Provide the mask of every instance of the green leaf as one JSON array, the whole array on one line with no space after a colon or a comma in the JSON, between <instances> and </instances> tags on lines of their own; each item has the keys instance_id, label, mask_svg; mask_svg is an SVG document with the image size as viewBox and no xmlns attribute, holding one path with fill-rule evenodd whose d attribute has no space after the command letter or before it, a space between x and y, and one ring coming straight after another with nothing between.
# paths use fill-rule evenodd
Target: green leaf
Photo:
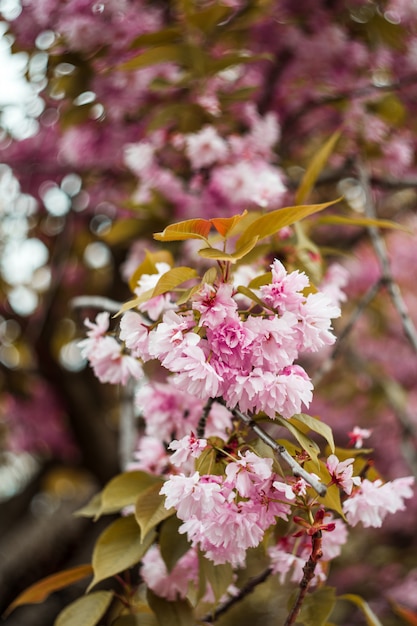
<instances>
[{"instance_id":1,"label":"green leaf","mask_svg":"<svg viewBox=\"0 0 417 626\"><path fill-rule=\"evenodd\" d=\"M335 146L341 135L340 131L336 131L325 143L314 156L305 172L299 187L296 193L296 203L300 204L305 201L315 184L318 177L322 171L329 157L333 151Z\"/></svg>"},{"instance_id":2,"label":"green leaf","mask_svg":"<svg viewBox=\"0 0 417 626\"><path fill-rule=\"evenodd\" d=\"M174 263L173 258L170 252L163 250L155 252L151 252L145 249L145 257L143 261L136 269L129 280L129 286L132 292L137 286L142 275L148 275L157 274L158 272L156 264L162 262L166 263L172 267Z\"/></svg>"},{"instance_id":3,"label":"green leaf","mask_svg":"<svg viewBox=\"0 0 417 626\"><path fill-rule=\"evenodd\" d=\"M232 8L218 4L215 4L188 16L188 23L202 31L204 34L208 35L218 27L220 22L224 21L232 12Z\"/></svg>"},{"instance_id":4,"label":"green leaf","mask_svg":"<svg viewBox=\"0 0 417 626\"><path fill-rule=\"evenodd\" d=\"M73 602L60 612L54 623L54 626L96 626L108 608L113 598L113 592L109 591L98 591L91 594L86 595Z\"/></svg>"},{"instance_id":5,"label":"green leaf","mask_svg":"<svg viewBox=\"0 0 417 626\"><path fill-rule=\"evenodd\" d=\"M169 102L159 105L152 111L150 120L146 128L150 132L154 131L162 127L166 127L171 125L176 128L179 132L186 133L195 132L200 129L207 120L207 114L201 106L197 104L184 101L178 102Z\"/></svg>"},{"instance_id":6,"label":"green leaf","mask_svg":"<svg viewBox=\"0 0 417 626\"><path fill-rule=\"evenodd\" d=\"M335 451L335 446L334 442L332 429L328 425L317 418L304 413L300 414L294 415L291 419L291 421L301 422L309 427L309 429L319 434L326 440L329 445L333 454Z\"/></svg>"},{"instance_id":7,"label":"green leaf","mask_svg":"<svg viewBox=\"0 0 417 626\"><path fill-rule=\"evenodd\" d=\"M355 594L345 594L337 598L340 600L345 600L351 602L357 606L363 613L366 620L367 626L383 626L380 621L371 609L368 604L364 599L359 596Z\"/></svg>"},{"instance_id":8,"label":"green leaf","mask_svg":"<svg viewBox=\"0 0 417 626\"><path fill-rule=\"evenodd\" d=\"M127 311L137 307L141 304L147 301L151 298L153 293L153 288L143 293L139 296L135 298L124 303L120 309L115 315L114 317L120 316L122 314Z\"/></svg>"},{"instance_id":9,"label":"green leaf","mask_svg":"<svg viewBox=\"0 0 417 626\"><path fill-rule=\"evenodd\" d=\"M98 513L96 514L96 518L103 514L107 514L117 512L121 510L126 506L135 504L137 498L140 493L156 483L160 484L160 480L155 476L142 471L133 471L125 472L116 476L106 485L101 494L101 506Z\"/></svg>"},{"instance_id":10,"label":"green leaf","mask_svg":"<svg viewBox=\"0 0 417 626\"><path fill-rule=\"evenodd\" d=\"M51 593L66 587L84 578L93 574L93 567L89 564L84 565L79 565L46 577L27 588L10 604L5 613L7 615L17 607L26 604L43 602Z\"/></svg>"},{"instance_id":11,"label":"green leaf","mask_svg":"<svg viewBox=\"0 0 417 626\"><path fill-rule=\"evenodd\" d=\"M140 494L136 501L135 510L135 514L136 520L140 527L142 536L145 537L147 533L165 519L173 515L175 509L167 509L165 506L165 497L159 493L164 483L163 481L158 481L158 483L151 486Z\"/></svg>"},{"instance_id":12,"label":"green leaf","mask_svg":"<svg viewBox=\"0 0 417 626\"><path fill-rule=\"evenodd\" d=\"M258 289L258 288L267 284L271 284L272 282L272 273L273 272L269 271L251 280L248 286L249 288L254 289Z\"/></svg>"},{"instance_id":13,"label":"green leaf","mask_svg":"<svg viewBox=\"0 0 417 626\"><path fill-rule=\"evenodd\" d=\"M291 420L282 418L278 416L273 420L279 422L281 426L285 427L294 437L298 442L302 448L306 451L314 462L319 466L318 455L320 452L319 446L302 431L299 426L296 426Z\"/></svg>"},{"instance_id":14,"label":"green leaf","mask_svg":"<svg viewBox=\"0 0 417 626\"><path fill-rule=\"evenodd\" d=\"M297 619L297 623L301 623L305 626L324 626L327 624L327 620L334 608L336 602L335 589L330 587L322 587L306 595L299 615Z\"/></svg>"},{"instance_id":15,"label":"green leaf","mask_svg":"<svg viewBox=\"0 0 417 626\"><path fill-rule=\"evenodd\" d=\"M263 308L268 308L264 302L250 289L245 286L241 285L237 287L237 292L241 293L259 305Z\"/></svg>"},{"instance_id":16,"label":"green leaf","mask_svg":"<svg viewBox=\"0 0 417 626\"><path fill-rule=\"evenodd\" d=\"M156 533L152 530L142 541L140 530L133 515L118 519L109 526L99 537L94 547L92 561L94 572L94 578L89 587L90 589L99 582L129 568L138 563L155 539Z\"/></svg>"},{"instance_id":17,"label":"green leaf","mask_svg":"<svg viewBox=\"0 0 417 626\"><path fill-rule=\"evenodd\" d=\"M307 205L288 207L276 210L261 216L251 223L241 236L237 244L241 246L257 236L261 239L273 235L283 228L303 219L308 216L323 210L328 207L340 201L340 198L333 201L321 204Z\"/></svg>"},{"instance_id":18,"label":"green leaf","mask_svg":"<svg viewBox=\"0 0 417 626\"><path fill-rule=\"evenodd\" d=\"M272 61L274 56L268 53L254 54L250 54L243 52L230 52L232 53L227 53L216 59L212 57L207 64L207 72L209 75L218 73L230 67L267 60Z\"/></svg>"},{"instance_id":19,"label":"green leaf","mask_svg":"<svg viewBox=\"0 0 417 626\"><path fill-rule=\"evenodd\" d=\"M196 270L185 266L181 266L172 269L162 275L155 287L152 296L153 297L163 294L174 289L181 284L197 276Z\"/></svg>"},{"instance_id":20,"label":"green leaf","mask_svg":"<svg viewBox=\"0 0 417 626\"><path fill-rule=\"evenodd\" d=\"M221 438L217 437L210 437L208 440L208 446L199 456L195 463L195 469L202 475L210 474L217 475L224 475L225 462L224 457L218 450L222 450L225 444Z\"/></svg>"},{"instance_id":21,"label":"green leaf","mask_svg":"<svg viewBox=\"0 0 417 626\"><path fill-rule=\"evenodd\" d=\"M334 484L329 485L331 478L329 473L324 463L320 463L320 470L318 471L314 468L321 479L321 482L328 485L325 496L320 498L321 503L325 508L336 512L342 519L346 520L343 510L341 500L341 495L340 488ZM305 468L308 472L314 469L309 467L308 464L305 464Z\"/></svg>"},{"instance_id":22,"label":"green leaf","mask_svg":"<svg viewBox=\"0 0 417 626\"><path fill-rule=\"evenodd\" d=\"M232 254L224 252L216 248L210 247L205 248L201 248L198 252L199 256L209 259L213 260L222 261L228 261L234 263L235 260Z\"/></svg>"},{"instance_id":23,"label":"green leaf","mask_svg":"<svg viewBox=\"0 0 417 626\"><path fill-rule=\"evenodd\" d=\"M413 234L411 230L403 225L394 222L390 220L374 219L362 217L349 217L330 215L332 216L323 216L318 219L318 224L324 224L347 225L368 227L372 227L401 230L408 233Z\"/></svg>"},{"instance_id":24,"label":"green leaf","mask_svg":"<svg viewBox=\"0 0 417 626\"><path fill-rule=\"evenodd\" d=\"M140 612L133 615L127 615L119 616L116 620L112 622L112 626L158 626L157 620L154 614L149 612Z\"/></svg>"},{"instance_id":25,"label":"green leaf","mask_svg":"<svg viewBox=\"0 0 417 626\"><path fill-rule=\"evenodd\" d=\"M191 219L167 226L162 233L154 233L154 239L161 241L178 241L196 238L197 239L201 239L206 241L211 228L211 224L209 220L201 219Z\"/></svg>"},{"instance_id":26,"label":"green leaf","mask_svg":"<svg viewBox=\"0 0 417 626\"><path fill-rule=\"evenodd\" d=\"M99 512L101 508L101 492L94 495L89 501L86 505L75 511L74 515L78 517L95 517Z\"/></svg>"},{"instance_id":27,"label":"green leaf","mask_svg":"<svg viewBox=\"0 0 417 626\"><path fill-rule=\"evenodd\" d=\"M155 32L147 33L141 35L134 39L131 45L131 49L132 48L161 45L166 44L172 43L181 39L182 34L181 29L176 26L171 26Z\"/></svg>"},{"instance_id":28,"label":"green leaf","mask_svg":"<svg viewBox=\"0 0 417 626\"><path fill-rule=\"evenodd\" d=\"M233 567L228 563L216 565L208 559L200 552L199 555L199 568L200 576L202 579L201 589L203 594L205 594L207 583L209 584L213 592L216 602L222 597L233 580Z\"/></svg>"},{"instance_id":29,"label":"green leaf","mask_svg":"<svg viewBox=\"0 0 417 626\"><path fill-rule=\"evenodd\" d=\"M231 216L233 217L221 218L214 218L210 219L211 224L214 226L217 231L223 238L227 238L228 235L232 233L233 229L245 218L248 212L245 210L242 214Z\"/></svg>"},{"instance_id":30,"label":"green leaf","mask_svg":"<svg viewBox=\"0 0 417 626\"><path fill-rule=\"evenodd\" d=\"M171 571L178 561L191 547L189 542L188 542L186 534L181 534L177 531L183 522L176 517L176 515L172 515L167 519L162 522L159 532L159 544L161 555L166 565L169 572Z\"/></svg>"},{"instance_id":31,"label":"green leaf","mask_svg":"<svg viewBox=\"0 0 417 626\"><path fill-rule=\"evenodd\" d=\"M118 70L135 70L161 63L170 62L182 64L187 61L187 47L181 44L165 44L167 45L155 46L116 66Z\"/></svg>"},{"instance_id":32,"label":"green leaf","mask_svg":"<svg viewBox=\"0 0 417 626\"><path fill-rule=\"evenodd\" d=\"M148 589L147 594L149 604L156 615L160 626L195 626L196 622L192 608L189 603L185 600L169 601L156 595Z\"/></svg>"}]
</instances>

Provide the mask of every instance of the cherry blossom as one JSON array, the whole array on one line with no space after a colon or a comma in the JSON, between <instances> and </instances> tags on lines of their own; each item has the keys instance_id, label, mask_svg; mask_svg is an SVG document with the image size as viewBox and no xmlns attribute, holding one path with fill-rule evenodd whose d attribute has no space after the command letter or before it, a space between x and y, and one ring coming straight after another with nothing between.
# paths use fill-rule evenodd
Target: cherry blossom
<instances>
[{"instance_id":1,"label":"cherry blossom","mask_svg":"<svg viewBox=\"0 0 417 626\"><path fill-rule=\"evenodd\" d=\"M413 497L413 491L411 487L414 483L414 478L410 476L401 478L385 483L378 479L373 482L367 479L362 480L359 488L353 491L351 495L343 504L343 510L350 525L354 526L360 522L366 527L380 527L385 518L388 513L394 513L405 509L404 500Z\"/></svg>"}]
</instances>

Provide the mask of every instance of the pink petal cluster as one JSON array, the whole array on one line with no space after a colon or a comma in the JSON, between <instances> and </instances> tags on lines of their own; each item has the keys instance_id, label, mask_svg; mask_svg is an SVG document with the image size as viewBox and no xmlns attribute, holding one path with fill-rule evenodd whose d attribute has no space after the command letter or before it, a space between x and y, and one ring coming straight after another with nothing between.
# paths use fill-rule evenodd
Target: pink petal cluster
<instances>
[{"instance_id":1,"label":"pink petal cluster","mask_svg":"<svg viewBox=\"0 0 417 626\"><path fill-rule=\"evenodd\" d=\"M362 481L358 489L354 491L350 497L343 503L343 510L350 525L354 526L360 522L366 527L380 527L385 518L388 513L394 513L405 510L404 500L413 497L413 491L414 477L409 476L396 479L390 482L384 483L379 479L373 482L366 479Z\"/></svg>"},{"instance_id":2,"label":"pink petal cluster","mask_svg":"<svg viewBox=\"0 0 417 626\"><path fill-rule=\"evenodd\" d=\"M271 470L272 460L262 458L251 452L247 452L227 466L225 476L201 475L196 471L192 476L172 475L163 486L160 493L166 496L165 504L166 508L175 507L178 517L184 522L178 531L186 534L193 547L198 547L205 552L206 556L217 564L229 562L234 566L240 566L244 563L247 549L258 545L262 539L266 530L279 518L287 520L291 508L285 501L285 494L274 486L275 476Z\"/></svg>"}]
</instances>

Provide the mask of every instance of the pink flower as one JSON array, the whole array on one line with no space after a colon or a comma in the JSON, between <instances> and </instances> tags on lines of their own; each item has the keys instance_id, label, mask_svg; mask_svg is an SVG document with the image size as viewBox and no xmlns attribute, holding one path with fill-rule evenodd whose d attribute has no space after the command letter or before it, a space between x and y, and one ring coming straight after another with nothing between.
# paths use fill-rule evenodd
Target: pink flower
<instances>
[{"instance_id":1,"label":"pink flower","mask_svg":"<svg viewBox=\"0 0 417 626\"><path fill-rule=\"evenodd\" d=\"M200 324L213 329L218 325L229 319L234 320L238 320L237 311L237 305L232 296L232 285L221 283L217 289L213 286L205 283L199 291L194 295L193 300L192 309L201 312Z\"/></svg>"},{"instance_id":2,"label":"pink flower","mask_svg":"<svg viewBox=\"0 0 417 626\"><path fill-rule=\"evenodd\" d=\"M317 351L327 345L332 345L335 341L335 337L331 331L331 319L339 317L341 313L340 308L332 303L329 297L322 293L318 292L309 294L303 303L301 303L299 310L300 319L299 330L299 349L312 352Z\"/></svg>"},{"instance_id":3,"label":"pink flower","mask_svg":"<svg viewBox=\"0 0 417 626\"><path fill-rule=\"evenodd\" d=\"M196 345L200 342L200 336L195 333L189 331L195 323L192 315L186 316L181 316L171 310L164 314L163 319L150 334L149 339L149 351L152 356L158 358L164 366L169 368L169 364L171 360L175 360L183 351L187 346Z\"/></svg>"},{"instance_id":4,"label":"pink flower","mask_svg":"<svg viewBox=\"0 0 417 626\"><path fill-rule=\"evenodd\" d=\"M339 486L349 495L351 494L354 485L358 486L361 482L360 476L353 477L353 465L354 460L352 457L340 462L336 455L332 454L327 458L326 466L332 479L332 483Z\"/></svg>"},{"instance_id":5,"label":"pink flower","mask_svg":"<svg viewBox=\"0 0 417 626\"><path fill-rule=\"evenodd\" d=\"M127 311L122 317L120 323L120 332L119 336L121 340L125 342L127 348L131 350L133 355L141 358L147 361L150 357L148 350L149 327L145 324L142 316L132 311Z\"/></svg>"},{"instance_id":6,"label":"pink flower","mask_svg":"<svg viewBox=\"0 0 417 626\"><path fill-rule=\"evenodd\" d=\"M171 369L177 373L173 379L173 383L179 388L203 400L218 397L219 387L223 379L215 370L211 364L207 361L204 351L197 345L187 347L180 356L172 363L170 363Z\"/></svg>"},{"instance_id":7,"label":"pink flower","mask_svg":"<svg viewBox=\"0 0 417 626\"><path fill-rule=\"evenodd\" d=\"M196 133L192 133L185 136L186 148L186 153L191 162L193 169L197 169L209 166L219 161L223 161L228 156L228 148L227 144L218 133L216 129L212 126L207 125Z\"/></svg>"},{"instance_id":8,"label":"pink flower","mask_svg":"<svg viewBox=\"0 0 417 626\"><path fill-rule=\"evenodd\" d=\"M400 478L384 484L379 479L373 482L367 479L363 480L358 490L355 490L352 494L343 504L343 509L349 524L355 526L358 522L362 523L364 527L380 527L383 521L388 513L394 513L405 509L404 500L413 497L413 491L411 487L414 482L414 477L408 477Z\"/></svg>"},{"instance_id":9,"label":"pink flower","mask_svg":"<svg viewBox=\"0 0 417 626\"><path fill-rule=\"evenodd\" d=\"M171 601L175 601L178 597L185 598L187 594L190 583L198 584L198 558L197 551L193 548L187 551L175 564L169 573L160 552L159 546L153 545L146 553L142 559L141 574L147 586L157 595Z\"/></svg>"},{"instance_id":10,"label":"pink flower","mask_svg":"<svg viewBox=\"0 0 417 626\"><path fill-rule=\"evenodd\" d=\"M100 382L125 385L130 377L138 379L143 378L143 370L141 365L137 358L122 353L122 347L113 337L107 336L98 340L89 355L89 360L95 374Z\"/></svg>"},{"instance_id":11,"label":"pink flower","mask_svg":"<svg viewBox=\"0 0 417 626\"><path fill-rule=\"evenodd\" d=\"M170 458L160 440L150 436L140 436L136 449L133 454L133 461L129 464L128 471L140 470L160 476L162 474L166 471L170 464Z\"/></svg>"},{"instance_id":12,"label":"pink flower","mask_svg":"<svg viewBox=\"0 0 417 626\"><path fill-rule=\"evenodd\" d=\"M96 317L95 322L91 322L87 317L84 321L85 326L90 329L87 333L87 338L77 343L81 351L82 358L88 358L98 341L105 336L109 328L109 320L110 316L108 312L101 312Z\"/></svg>"},{"instance_id":13,"label":"pink flower","mask_svg":"<svg viewBox=\"0 0 417 626\"><path fill-rule=\"evenodd\" d=\"M272 472L271 468L272 464L272 459L262 458L252 452L248 451L243 455L239 453L241 458L234 462L229 463L225 470L227 481L233 485L233 488L237 490L242 497L250 497L257 485L271 476Z\"/></svg>"},{"instance_id":14,"label":"pink flower","mask_svg":"<svg viewBox=\"0 0 417 626\"><path fill-rule=\"evenodd\" d=\"M183 437L181 440L174 440L168 445L169 449L175 451L170 458L171 463L179 467L188 462L190 458L198 458L203 450L207 447L207 439L197 439L193 433L191 435Z\"/></svg>"},{"instance_id":15,"label":"pink flower","mask_svg":"<svg viewBox=\"0 0 417 626\"><path fill-rule=\"evenodd\" d=\"M304 299L302 292L309 284L308 278L304 272L294 271L288 274L284 266L279 260L275 259L271 266L272 272L272 283L267 285L261 286L260 290L262 298L267 305L281 313L286 310L298 313L299 308Z\"/></svg>"},{"instance_id":16,"label":"pink flower","mask_svg":"<svg viewBox=\"0 0 417 626\"><path fill-rule=\"evenodd\" d=\"M352 431L348 432L348 436L350 437L349 445L353 446L358 449L362 448L364 439L370 437L372 432L370 429L363 429L357 426L355 426Z\"/></svg>"}]
</instances>

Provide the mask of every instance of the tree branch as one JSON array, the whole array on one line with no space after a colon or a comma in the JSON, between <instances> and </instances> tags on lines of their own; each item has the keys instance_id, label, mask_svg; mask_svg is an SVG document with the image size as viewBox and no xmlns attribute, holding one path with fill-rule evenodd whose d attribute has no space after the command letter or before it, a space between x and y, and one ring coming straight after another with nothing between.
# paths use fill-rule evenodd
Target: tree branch
<instances>
[{"instance_id":1,"label":"tree branch","mask_svg":"<svg viewBox=\"0 0 417 626\"><path fill-rule=\"evenodd\" d=\"M201 622L211 623L215 622L219 617L225 613L234 605L251 593L257 586L265 581L272 573L272 568L267 568L258 575L250 579L239 591L236 595L231 597L217 608L216 610L202 618Z\"/></svg>"},{"instance_id":2,"label":"tree branch","mask_svg":"<svg viewBox=\"0 0 417 626\"><path fill-rule=\"evenodd\" d=\"M309 587L314 576L316 567L319 560L322 556L322 531L318 529L312 536L312 550L309 559L304 566L303 569L304 574L299 586L299 591L297 597L284 625L285 626L290 626L294 624L300 611Z\"/></svg>"},{"instance_id":3,"label":"tree branch","mask_svg":"<svg viewBox=\"0 0 417 626\"><path fill-rule=\"evenodd\" d=\"M417 353L417 333L398 285L393 278L385 242L376 227L368 227L371 239L375 252L380 264L382 275L392 302L400 317L405 335L416 353ZM362 163L357 163L357 168L361 184L365 193L365 212L368 218L373 219L377 219L377 213L373 202L368 173Z\"/></svg>"},{"instance_id":4,"label":"tree branch","mask_svg":"<svg viewBox=\"0 0 417 626\"><path fill-rule=\"evenodd\" d=\"M231 410L231 412L253 430L258 435L261 440L274 450L290 467L294 476L301 477L322 497L326 494L326 486L321 483L313 476L305 470L298 463L289 453L284 446L278 443L256 423L253 419L236 408Z\"/></svg>"}]
</instances>

